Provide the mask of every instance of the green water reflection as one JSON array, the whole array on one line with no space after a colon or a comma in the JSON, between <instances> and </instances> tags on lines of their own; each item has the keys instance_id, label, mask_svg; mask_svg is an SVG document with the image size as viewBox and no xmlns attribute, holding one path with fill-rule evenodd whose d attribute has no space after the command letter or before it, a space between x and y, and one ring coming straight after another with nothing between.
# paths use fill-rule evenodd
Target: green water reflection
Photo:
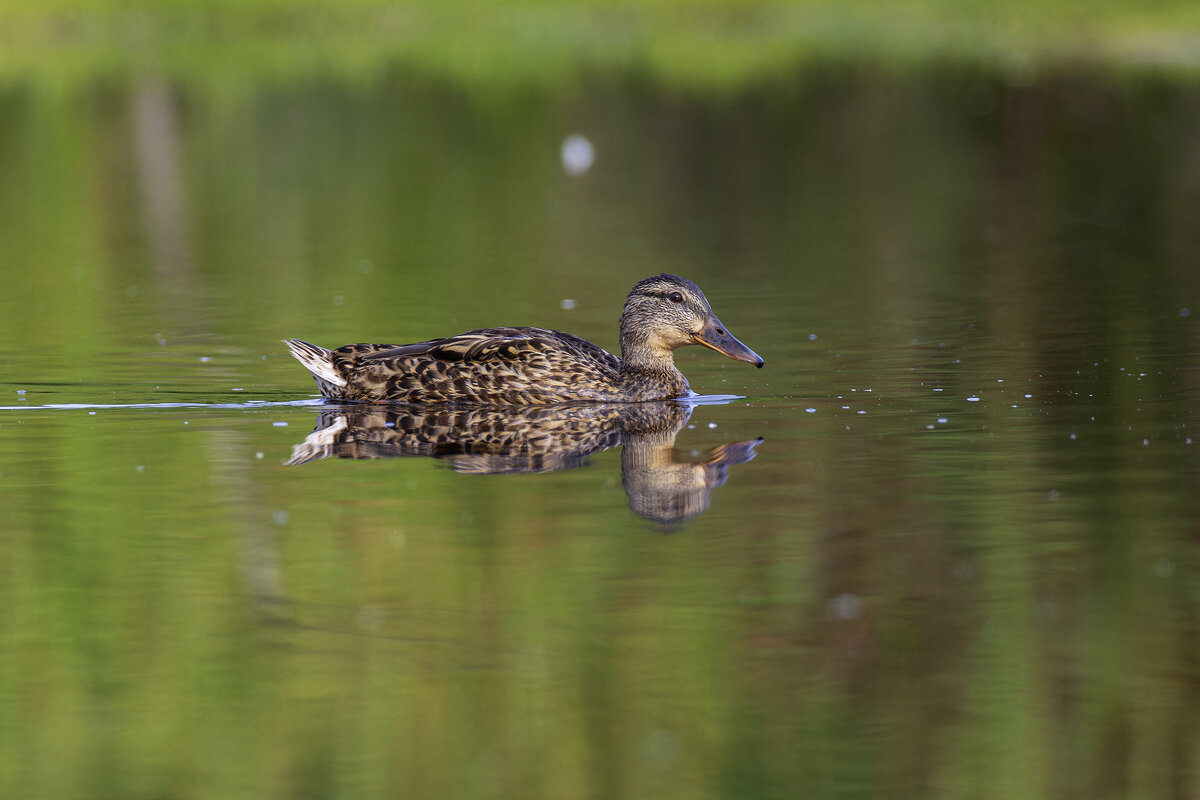
<instances>
[{"instance_id":1,"label":"green water reflection","mask_svg":"<svg viewBox=\"0 0 1200 800\"><path fill-rule=\"evenodd\" d=\"M1059 72L1012 80L983 71L931 67L902 74L846 65L814 68L716 98L665 88L638 71L594 74L571 85L474 93L401 69L349 86L334 79L207 87L164 79L106 80L61 92L13 84L0 92L0 644L0 794L6 797L1055 797L1191 797L1200 792L1197 403L1200 399L1200 256L1197 86L1158 78ZM297 446L338 412L311 405L312 383L278 340L416 341L492 324L530 324L571 331L614 350L620 304L633 281L662 270L692 277L768 366L756 371L708 352L679 352L678 363L697 392L746 396L669 421L652 464L703 464L709 451L764 439L686 523L664 530L630 510L638 448L595 446L579 469L469 476L429 458L325 458L287 466ZM563 170L560 146L574 132L595 144L596 162L582 175Z\"/></svg>"}]
</instances>

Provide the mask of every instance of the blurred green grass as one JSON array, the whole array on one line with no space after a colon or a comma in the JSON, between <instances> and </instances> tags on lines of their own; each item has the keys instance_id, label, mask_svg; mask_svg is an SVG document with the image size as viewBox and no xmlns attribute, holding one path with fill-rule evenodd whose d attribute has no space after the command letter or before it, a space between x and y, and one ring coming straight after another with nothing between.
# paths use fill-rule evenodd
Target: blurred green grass
<instances>
[{"instance_id":1,"label":"blurred green grass","mask_svg":"<svg viewBox=\"0 0 1200 800\"><path fill-rule=\"evenodd\" d=\"M632 69L669 84L711 90L734 88L790 70L809 60L862 59L900 65L946 59L975 62L1018 74L1069 63L1190 73L1200 72L1200 4L1190 0L1132 3L1127 0L987 3L976 0L913 0L909 2L733 0L725 3L675 0L485 3L461 1L396 3L391 0L344 0L336 4L302 0L167 0L163 2L120 2L113 0L0 1L0 80L70 82L79 78L153 71L195 79L298 77L305 74L369 78L396 64L475 85L545 83L562 84L596 69Z\"/></svg>"}]
</instances>

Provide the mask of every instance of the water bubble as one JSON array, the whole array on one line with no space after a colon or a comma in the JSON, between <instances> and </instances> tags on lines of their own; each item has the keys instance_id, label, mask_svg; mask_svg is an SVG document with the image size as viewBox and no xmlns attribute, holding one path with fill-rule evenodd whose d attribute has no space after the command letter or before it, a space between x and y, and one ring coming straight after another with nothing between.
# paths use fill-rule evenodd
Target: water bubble
<instances>
[{"instance_id":1,"label":"water bubble","mask_svg":"<svg viewBox=\"0 0 1200 800\"><path fill-rule=\"evenodd\" d=\"M572 134L563 141L561 148L561 158L564 169L569 175L575 176L585 174L592 166L595 159L595 150L591 142L584 136L580 134Z\"/></svg>"},{"instance_id":2,"label":"water bubble","mask_svg":"<svg viewBox=\"0 0 1200 800\"><path fill-rule=\"evenodd\" d=\"M265 454L260 451L255 453L255 457L258 461L263 459Z\"/></svg>"},{"instance_id":3,"label":"water bubble","mask_svg":"<svg viewBox=\"0 0 1200 800\"><path fill-rule=\"evenodd\" d=\"M861 597L852 593L843 593L829 601L829 613L838 619L845 620L853 620L861 614L863 603Z\"/></svg>"},{"instance_id":4,"label":"water bubble","mask_svg":"<svg viewBox=\"0 0 1200 800\"><path fill-rule=\"evenodd\" d=\"M714 422L709 422L706 426L710 429L716 429L718 426L718 424Z\"/></svg>"},{"instance_id":5,"label":"water bubble","mask_svg":"<svg viewBox=\"0 0 1200 800\"><path fill-rule=\"evenodd\" d=\"M817 409L815 408L810 407L805 409L807 413L816 413Z\"/></svg>"},{"instance_id":6,"label":"water bubble","mask_svg":"<svg viewBox=\"0 0 1200 800\"><path fill-rule=\"evenodd\" d=\"M569 298L564 298L560 303L561 308L564 310L570 310L576 308L576 300Z\"/></svg>"},{"instance_id":7,"label":"water bubble","mask_svg":"<svg viewBox=\"0 0 1200 800\"><path fill-rule=\"evenodd\" d=\"M938 425L939 424L945 424L948 422L948 418L943 417L939 417L937 420Z\"/></svg>"},{"instance_id":8,"label":"water bubble","mask_svg":"<svg viewBox=\"0 0 1200 800\"><path fill-rule=\"evenodd\" d=\"M272 422L272 426L277 427L286 427L290 424L286 421L276 421Z\"/></svg>"},{"instance_id":9,"label":"water bubble","mask_svg":"<svg viewBox=\"0 0 1200 800\"><path fill-rule=\"evenodd\" d=\"M206 356L202 356L198 358L201 363L207 363L213 360L212 357Z\"/></svg>"},{"instance_id":10,"label":"water bubble","mask_svg":"<svg viewBox=\"0 0 1200 800\"><path fill-rule=\"evenodd\" d=\"M817 340L818 336L818 335L814 333L810 333L808 337L809 341L813 341Z\"/></svg>"},{"instance_id":11,"label":"water bubble","mask_svg":"<svg viewBox=\"0 0 1200 800\"><path fill-rule=\"evenodd\" d=\"M971 395L973 396L968 396L966 399L967 402L979 402L981 398L977 396Z\"/></svg>"}]
</instances>

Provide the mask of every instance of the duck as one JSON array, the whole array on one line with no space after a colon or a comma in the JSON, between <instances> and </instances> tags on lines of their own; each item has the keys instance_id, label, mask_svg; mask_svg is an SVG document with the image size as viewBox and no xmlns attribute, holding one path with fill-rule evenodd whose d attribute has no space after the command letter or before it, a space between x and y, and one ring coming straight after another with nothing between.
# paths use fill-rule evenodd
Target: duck
<instances>
[{"instance_id":1,"label":"duck","mask_svg":"<svg viewBox=\"0 0 1200 800\"><path fill-rule=\"evenodd\" d=\"M662 274L640 280L629 292L619 321L620 357L574 334L535 327L500 327L476 329L450 337L409 344L350 344L332 350L294 338L282 340L313 376L323 398L347 403L466 404L521 406L576 402L641 402L694 396L688 382L674 364L673 351L684 346L699 344L735 360L763 367L764 359L733 336L715 314L703 292L693 281L674 275Z\"/></svg>"}]
</instances>

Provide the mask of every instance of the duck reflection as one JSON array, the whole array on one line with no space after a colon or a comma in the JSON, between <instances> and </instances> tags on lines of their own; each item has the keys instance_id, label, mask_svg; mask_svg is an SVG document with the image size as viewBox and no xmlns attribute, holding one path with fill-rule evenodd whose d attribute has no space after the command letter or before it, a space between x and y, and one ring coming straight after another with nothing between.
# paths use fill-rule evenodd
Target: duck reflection
<instances>
[{"instance_id":1,"label":"duck reflection","mask_svg":"<svg viewBox=\"0 0 1200 800\"><path fill-rule=\"evenodd\" d=\"M693 405L668 400L656 403L571 405L505 408L400 406L340 407L321 412L315 431L295 447L287 465L297 465L324 458L372 459L411 456L425 456L445 460L458 472L476 474L538 473L584 466L590 454L622 445L622 482L633 512L667 527L687 521L708 509L712 491L724 484L730 466L751 460L762 438L725 444L714 448L697 459L685 459L675 449L675 438L691 417Z\"/></svg>"}]
</instances>

